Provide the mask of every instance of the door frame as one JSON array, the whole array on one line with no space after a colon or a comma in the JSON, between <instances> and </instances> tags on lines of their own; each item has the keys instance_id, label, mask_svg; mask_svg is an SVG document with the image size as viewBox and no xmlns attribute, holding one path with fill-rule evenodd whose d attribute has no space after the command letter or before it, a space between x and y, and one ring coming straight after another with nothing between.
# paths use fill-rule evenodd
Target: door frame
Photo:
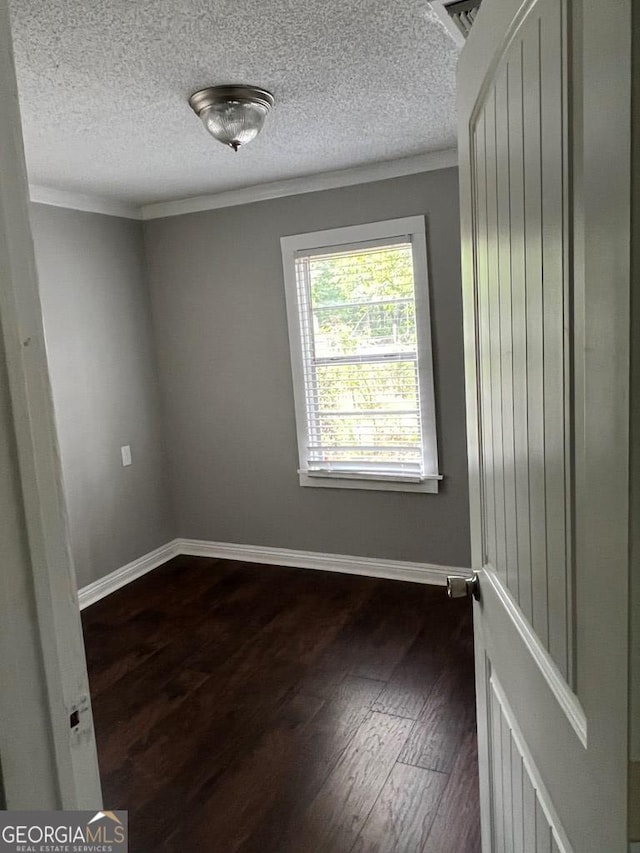
<instances>
[{"instance_id":1,"label":"door frame","mask_svg":"<svg viewBox=\"0 0 640 853\"><path fill-rule=\"evenodd\" d=\"M4 453L0 500L3 518L3 562L0 583L0 719L0 761L6 809L98 809L103 807L75 576L70 550L61 468L47 362L42 315L29 214L29 197L7 0L0 0L0 179L0 441ZM72 726L71 714L78 711L78 725Z\"/></svg>"},{"instance_id":2,"label":"door frame","mask_svg":"<svg viewBox=\"0 0 640 853\"><path fill-rule=\"evenodd\" d=\"M612 790L602 790L601 807L614 814L620 837L612 840L612 849L621 849L623 835L627 833L632 0L566 0L573 46L568 71L580 98L569 105L569 154L575 165L571 176L572 207L570 221L573 251L569 273L573 284L573 401L575 414L571 444L575 481L571 500L575 520L573 587L573 677L560 704L579 739L582 726L585 744L597 751L608 778L616 779ZM488 69L471 82L458 84L462 108L458 111L465 354L472 564L495 612L497 588L483 568L480 452L470 128L464 119L481 96L486 79L492 76L514 33L512 21L523 19L536 0L484 0L460 60L459 72L470 82L469 69ZM483 851L491 851L489 746L487 740L486 645L491 640L480 631L475 636ZM532 653L536 670L557 699L559 687L551 665L544 667L545 655L534 656L532 644L518 631ZM474 604L478 624L482 605ZM616 167L600 168L603 161Z\"/></svg>"}]
</instances>

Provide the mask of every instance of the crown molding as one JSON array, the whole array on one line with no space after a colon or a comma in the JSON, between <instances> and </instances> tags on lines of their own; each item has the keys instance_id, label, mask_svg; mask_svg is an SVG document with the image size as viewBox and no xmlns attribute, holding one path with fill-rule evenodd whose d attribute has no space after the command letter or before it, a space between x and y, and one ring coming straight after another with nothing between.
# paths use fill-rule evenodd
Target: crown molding
<instances>
[{"instance_id":1,"label":"crown molding","mask_svg":"<svg viewBox=\"0 0 640 853\"><path fill-rule=\"evenodd\" d=\"M30 185L30 198L32 202L36 203L94 213L137 220L142 220L141 208L116 199L111 199L99 196L78 193L37 185Z\"/></svg>"},{"instance_id":2,"label":"crown molding","mask_svg":"<svg viewBox=\"0 0 640 853\"><path fill-rule=\"evenodd\" d=\"M67 191L39 185L30 185L30 199L35 203L136 220L148 220L182 215L301 194L350 186L458 166L457 150L446 149L405 158L316 174L246 187L223 192L138 206L115 199Z\"/></svg>"},{"instance_id":3,"label":"crown molding","mask_svg":"<svg viewBox=\"0 0 640 853\"><path fill-rule=\"evenodd\" d=\"M268 200L305 193L332 189L405 176L424 172L458 166L457 149L446 149L391 161L387 161L340 170L321 173L242 188L219 193L144 205L142 209L142 219L147 220L169 217Z\"/></svg>"}]
</instances>

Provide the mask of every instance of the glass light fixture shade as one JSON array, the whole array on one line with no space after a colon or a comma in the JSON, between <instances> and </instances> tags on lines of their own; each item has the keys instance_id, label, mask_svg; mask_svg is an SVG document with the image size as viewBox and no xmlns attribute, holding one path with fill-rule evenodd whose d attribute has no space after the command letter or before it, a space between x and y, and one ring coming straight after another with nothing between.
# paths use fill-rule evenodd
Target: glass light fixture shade
<instances>
[{"instance_id":1,"label":"glass light fixture shade","mask_svg":"<svg viewBox=\"0 0 640 853\"><path fill-rule=\"evenodd\" d=\"M207 130L219 141L237 151L240 146L246 144L254 139L262 129L268 110L264 105L248 101L230 100L203 109L200 116Z\"/></svg>"},{"instance_id":2,"label":"glass light fixture shade","mask_svg":"<svg viewBox=\"0 0 640 853\"><path fill-rule=\"evenodd\" d=\"M273 96L265 90L256 87L235 85L212 87L194 93L189 100L192 109L198 114L207 130L219 141L235 150L253 140L262 128L266 117L274 102Z\"/></svg>"}]
</instances>

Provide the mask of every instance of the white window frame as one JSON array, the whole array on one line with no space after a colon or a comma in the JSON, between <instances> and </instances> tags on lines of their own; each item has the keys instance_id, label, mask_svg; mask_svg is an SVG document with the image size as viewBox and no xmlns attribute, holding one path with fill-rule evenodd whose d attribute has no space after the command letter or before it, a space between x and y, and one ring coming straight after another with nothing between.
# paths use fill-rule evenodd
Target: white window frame
<instances>
[{"instance_id":1,"label":"white window frame","mask_svg":"<svg viewBox=\"0 0 640 853\"><path fill-rule=\"evenodd\" d=\"M437 494L440 480L438 462L431 330L425 216L413 216L396 219L282 237L281 244L286 300L299 457L299 481L301 486L429 493ZM311 472L307 471L308 425L305 399L304 368L295 264L296 255L301 252L332 248L348 249L366 242L395 239L409 236L412 245L416 314L417 354L421 418L424 473L421 478L358 473L338 472Z\"/></svg>"}]
</instances>

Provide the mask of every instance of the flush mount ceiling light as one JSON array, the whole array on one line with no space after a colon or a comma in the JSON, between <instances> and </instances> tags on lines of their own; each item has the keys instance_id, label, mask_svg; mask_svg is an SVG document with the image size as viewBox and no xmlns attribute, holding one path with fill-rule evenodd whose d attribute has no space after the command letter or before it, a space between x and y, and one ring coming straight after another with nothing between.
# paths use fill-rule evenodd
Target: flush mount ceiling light
<instances>
[{"instance_id":1,"label":"flush mount ceiling light","mask_svg":"<svg viewBox=\"0 0 640 853\"><path fill-rule=\"evenodd\" d=\"M253 86L226 85L206 88L192 94L189 100L189 104L202 121L206 128L217 140L235 150L253 140L261 130L267 115L274 103L274 96L267 91Z\"/></svg>"}]
</instances>

